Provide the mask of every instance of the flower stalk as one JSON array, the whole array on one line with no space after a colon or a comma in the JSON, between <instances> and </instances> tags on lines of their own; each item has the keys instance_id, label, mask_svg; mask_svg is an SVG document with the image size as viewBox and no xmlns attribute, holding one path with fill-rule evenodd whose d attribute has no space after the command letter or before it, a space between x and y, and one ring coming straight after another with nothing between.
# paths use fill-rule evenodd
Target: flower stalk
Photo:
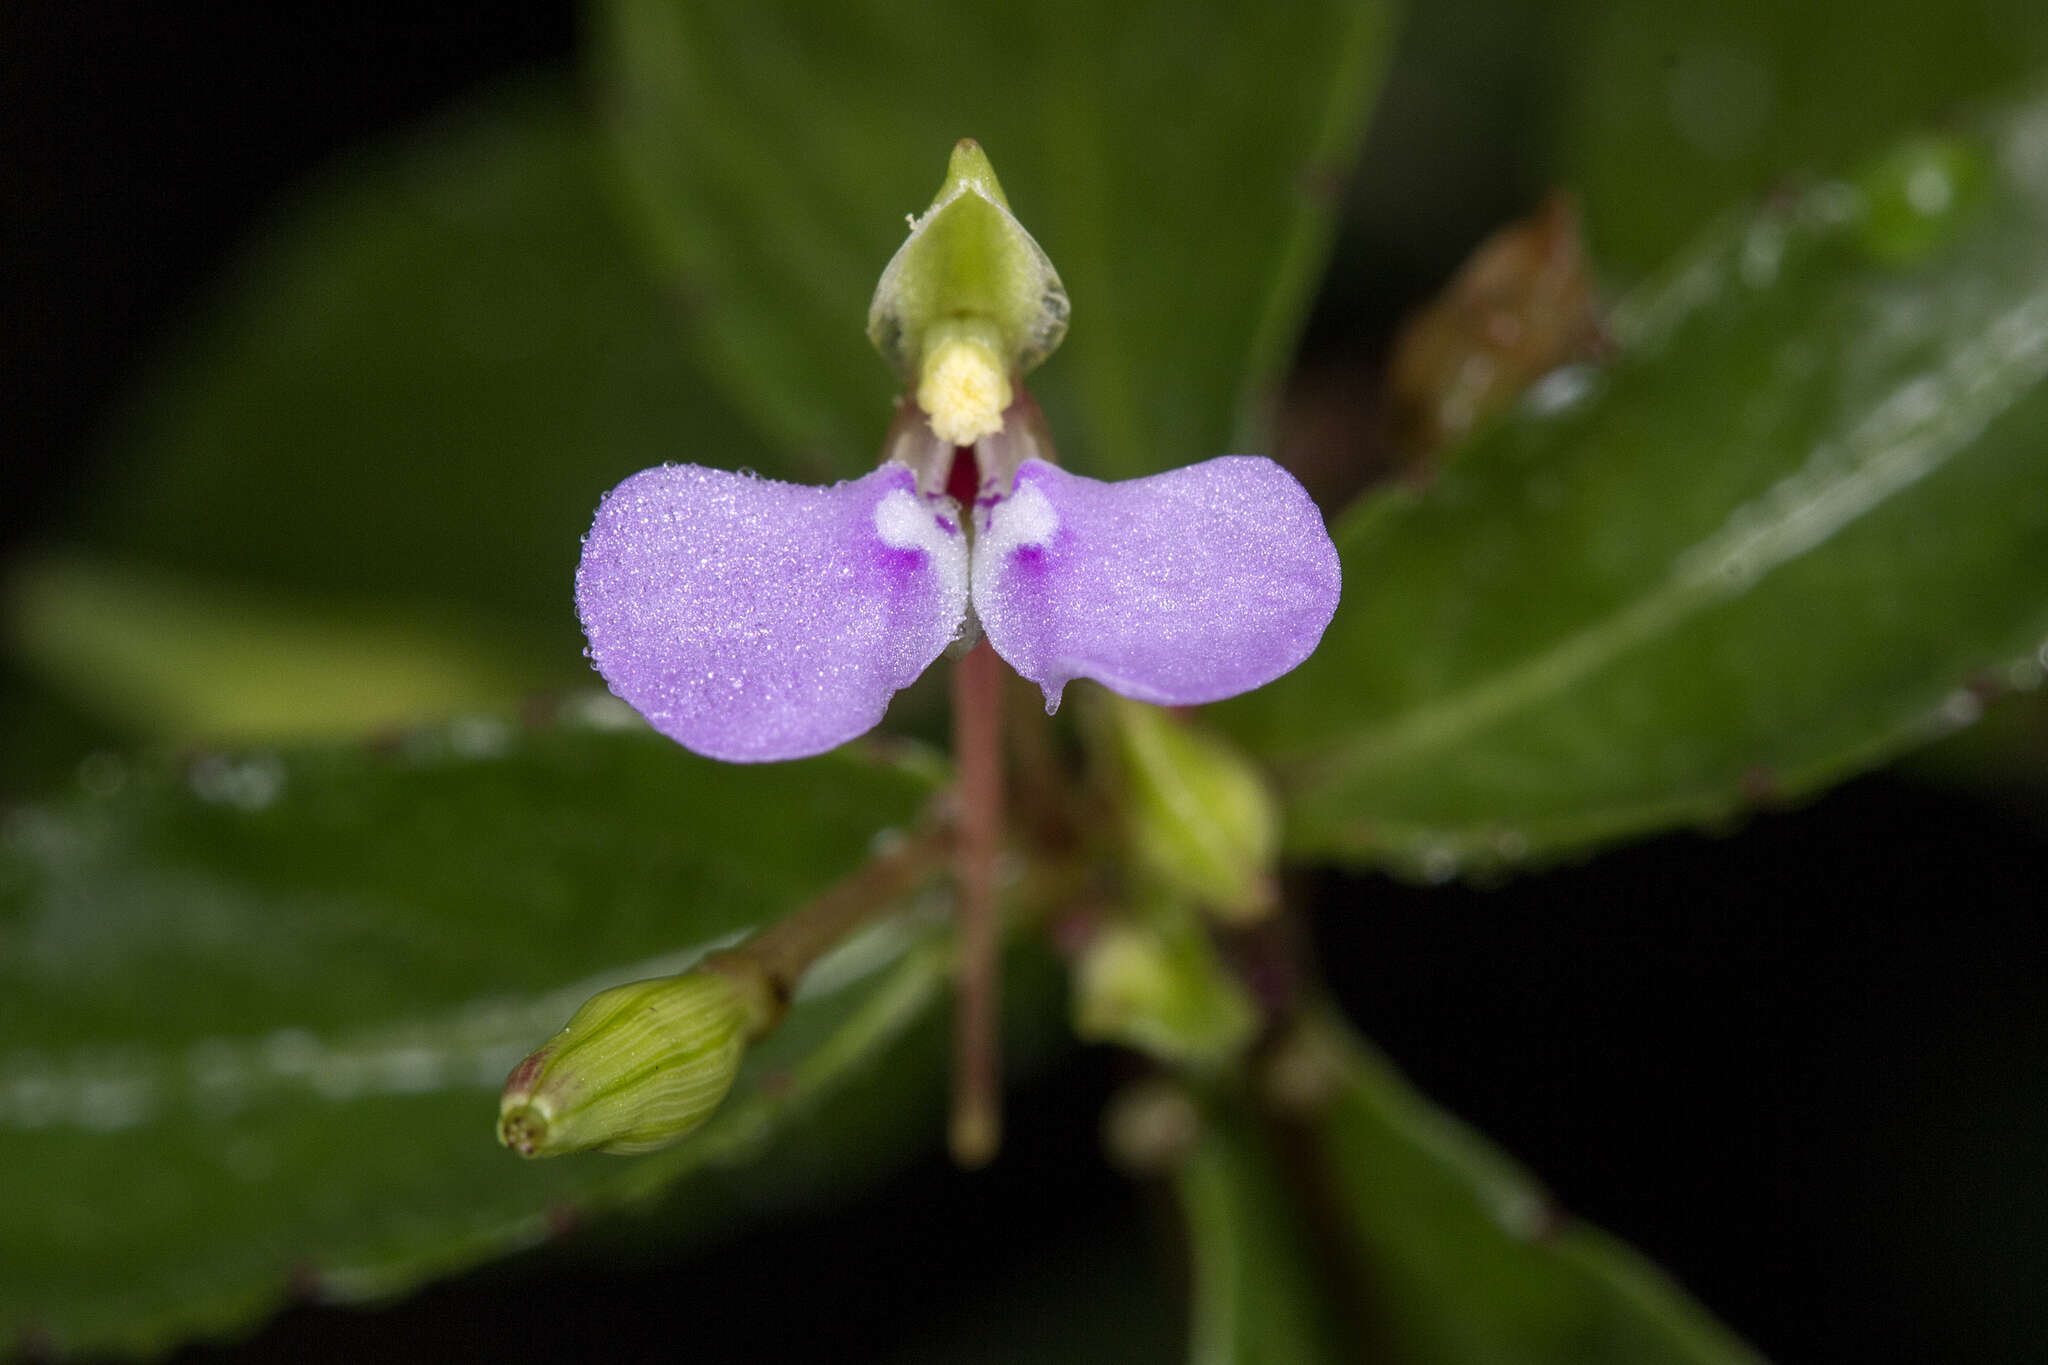
<instances>
[{"instance_id":1,"label":"flower stalk","mask_svg":"<svg viewBox=\"0 0 2048 1365\"><path fill-rule=\"evenodd\" d=\"M955 822L938 820L929 822L812 901L745 942L706 960L705 968L760 978L776 1010L769 1027L779 1020L809 966L879 914L893 908L942 865L958 839Z\"/></svg>"},{"instance_id":2,"label":"flower stalk","mask_svg":"<svg viewBox=\"0 0 2048 1365\"><path fill-rule=\"evenodd\" d=\"M778 1026L801 978L815 961L880 912L889 909L942 864L954 841L951 826L934 822L797 911L737 948L713 955L687 973L610 988L582 1004L559 1034L512 1069L500 1095L499 1142L523 1157L546 1157L593 1149L616 1154L639 1154L669 1146L711 1118L737 1078L746 1047Z\"/></svg>"},{"instance_id":3,"label":"flower stalk","mask_svg":"<svg viewBox=\"0 0 2048 1365\"><path fill-rule=\"evenodd\" d=\"M954 853L957 895L955 1067L949 1146L958 1164L973 1169L992 1159L1000 1143L1000 933L995 881L1003 818L1002 675L999 659L984 641L957 662L953 677L954 750L958 775L959 835Z\"/></svg>"}]
</instances>

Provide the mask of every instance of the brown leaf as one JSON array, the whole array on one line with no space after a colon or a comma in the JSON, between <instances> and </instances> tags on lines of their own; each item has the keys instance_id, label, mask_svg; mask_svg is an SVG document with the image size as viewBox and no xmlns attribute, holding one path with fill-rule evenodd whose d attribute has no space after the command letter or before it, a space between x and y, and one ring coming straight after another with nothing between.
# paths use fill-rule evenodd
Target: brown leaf
<instances>
[{"instance_id":1,"label":"brown leaf","mask_svg":"<svg viewBox=\"0 0 2048 1365\"><path fill-rule=\"evenodd\" d=\"M1539 377L1564 363L1598 358L1605 348L1573 199L1564 192L1552 192L1532 214L1495 232L1471 255L1439 297L1409 319L1396 340L1388 375L1390 433L1397 463L1408 467L1462 438L1485 419L1508 405Z\"/></svg>"}]
</instances>

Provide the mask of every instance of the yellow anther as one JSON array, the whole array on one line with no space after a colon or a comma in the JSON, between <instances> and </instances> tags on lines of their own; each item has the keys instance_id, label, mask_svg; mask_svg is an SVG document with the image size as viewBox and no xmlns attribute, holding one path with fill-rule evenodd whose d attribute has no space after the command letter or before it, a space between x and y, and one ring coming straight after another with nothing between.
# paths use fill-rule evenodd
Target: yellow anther
<instances>
[{"instance_id":1,"label":"yellow anther","mask_svg":"<svg viewBox=\"0 0 2048 1365\"><path fill-rule=\"evenodd\" d=\"M929 334L921 366L916 398L936 435L955 446L970 446L983 437L1003 431L1003 411L1011 404L1012 392L996 328L975 318L937 324Z\"/></svg>"}]
</instances>

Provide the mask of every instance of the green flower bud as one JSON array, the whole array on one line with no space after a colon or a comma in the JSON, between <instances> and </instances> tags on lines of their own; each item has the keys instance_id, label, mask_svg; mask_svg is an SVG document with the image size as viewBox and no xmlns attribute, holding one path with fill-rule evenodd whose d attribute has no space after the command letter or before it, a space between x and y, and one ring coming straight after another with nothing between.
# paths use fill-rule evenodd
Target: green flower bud
<instances>
[{"instance_id":1,"label":"green flower bud","mask_svg":"<svg viewBox=\"0 0 2048 1365\"><path fill-rule=\"evenodd\" d=\"M513 1069L502 1091L498 1132L501 1143L524 1157L541 1157L591 1149L621 1154L645 1153L673 1143L708 1119L727 1094L738 1071L746 1042L772 1014L765 987L713 967L673 977L632 983L601 992L582 1005L559 1034Z\"/></svg>"},{"instance_id":2,"label":"green flower bud","mask_svg":"<svg viewBox=\"0 0 2048 1365\"><path fill-rule=\"evenodd\" d=\"M1278 901L1273 871L1279 851L1280 805L1257 767L1225 741L1150 705L1110 696L1111 721L1125 785L1133 851L1143 870L1166 889L1195 901L1221 920L1242 925L1264 917Z\"/></svg>"},{"instance_id":3,"label":"green flower bud","mask_svg":"<svg viewBox=\"0 0 2048 1365\"><path fill-rule=\"evenodd\" d=\"M912 221L910 235L882 273L869 312L868 337L910 388L941 440L968 446L1003 429L1003 413L1012 399L1012 384L1055 350L1066 330L1069 308L1065 290L1045 253L1013 215L986 155L971 138L954 147L945 181L925 215Z\"/></svg>"},{"instance_id":4,"label":"green flower bud","mask_svg":"<svg viewBox=\"0 0 2048 1365\"><path fill-rule=\"evenodd\" d=\"M1159 918L1155 923L1116 923L1100 931L1082 952L1074 984L1074 1029L1084 1040L1116 1042L1175 1065L1215 1066L1234 1060L1257 1034L1258 1011L1245 990L1222 964L1201 925L1190 918Z\"/></svg>"}]
</instances>

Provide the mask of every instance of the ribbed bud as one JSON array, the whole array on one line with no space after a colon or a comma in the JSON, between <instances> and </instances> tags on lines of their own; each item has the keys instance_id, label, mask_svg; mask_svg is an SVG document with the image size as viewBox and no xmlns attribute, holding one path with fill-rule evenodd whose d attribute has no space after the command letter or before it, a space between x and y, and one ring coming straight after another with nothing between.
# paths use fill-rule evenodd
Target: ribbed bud
<instances>
[{"instance_id":1,"label":"ribbed bud","mask_svg":"<svg viewBox=\"0 0 2048 1365\"><path fill-rule=\"evenodd\" d=\"M559 1034L513 1069L502 1091L498 1132L501 1143L523 1157L542 1157L592 1149L621 1154L645 1153L673 1143L708 1119L727 1094L739 1069L746 1041L767 1008L763 992L750 982L716 969L700 969L680 976L632 983L603 991L582 1005Z\"/></svg>"},{"instance_id":2,"label":"ribbed bud","mask_svg":"<svg viewBox=\"0 0 2048 1365\"><path fill-rule=\"evenodd\" d=\"M1110 696L1108 700L1125 788L1134 854L1143 868L1167 890L1194 900L1218 919L1237 924L1255 921L1271 911L1278 897L1273 870L1279 850L1280 814L1278 803L1256 765L1220 738L1147 704Z\"/></svg>"}]
</instances>

